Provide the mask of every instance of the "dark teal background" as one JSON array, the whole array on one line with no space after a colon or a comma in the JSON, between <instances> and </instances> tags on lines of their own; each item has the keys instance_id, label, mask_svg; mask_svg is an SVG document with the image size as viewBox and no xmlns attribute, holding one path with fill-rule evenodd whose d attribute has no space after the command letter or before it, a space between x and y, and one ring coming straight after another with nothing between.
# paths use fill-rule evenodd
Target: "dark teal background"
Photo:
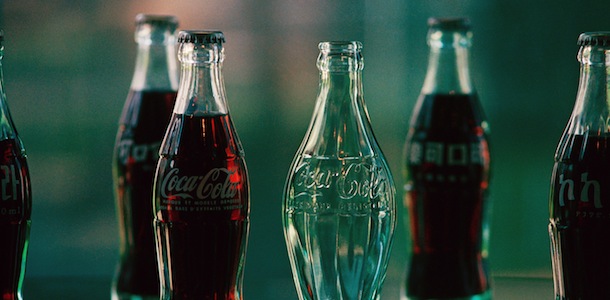
<instances>
[{"instance_id":1,"label":"dark teal background","mask_svg":"<svg viewBox=\"0 0 610 300\"><path fill-rule=\"evenodd\" d=\"M251 232L245 272L245 294L248 299L296 299L282 231L281 214L282 190L290 162L304 135L312 114L318 86L317 43L330 40L358 40L364 43L364 93L374 131L392 169L399 194L397 199L402 199L402 149L411 112L423 82L427 64L426 21L429 16L468 16L472 21L474 34L471 61L472 75L492 130L491 237L490 257L494 276L551 277L548 234L548 188L555 147L572 109L578 84L577 37L583 31L610 30L608 1L413 0L409 1L318 0L302 1L291 0L139 1L111 0L67 1L55 0L0 0L0 26L5 32L4 83L14 120L27 149L33 185L33 223L26 281L52 276L111 278L118 252L118 238L111 177L110 162L119 115L129 88L135 60L134 17L139 12L176 14L183 29L220 29L227 38L224 75L229 105L246 153L251 179ZM399 223L383 299L396 299L406 262L407 236L405 222Z\"/></svg>"}]
</instances>

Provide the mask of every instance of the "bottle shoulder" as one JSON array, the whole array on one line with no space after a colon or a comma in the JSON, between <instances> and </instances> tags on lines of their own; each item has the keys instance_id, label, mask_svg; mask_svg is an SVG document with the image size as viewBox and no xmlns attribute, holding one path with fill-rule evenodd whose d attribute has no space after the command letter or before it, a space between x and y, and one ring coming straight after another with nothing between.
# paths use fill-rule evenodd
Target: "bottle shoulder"
<instances>
[{"instance_id":1,"label":"bottle shoulder","mask_svg":"<svg viewBox=\"0 0 610 300\"><path fill-rule=\"evenodd\" d=\"M228 114L211 115L201 116L191 116L179 114L173 114L167 129L160 151L161 156L176 159L238 159L244 157L244 152L230 117Z\"/></svg>"}]
</instances>

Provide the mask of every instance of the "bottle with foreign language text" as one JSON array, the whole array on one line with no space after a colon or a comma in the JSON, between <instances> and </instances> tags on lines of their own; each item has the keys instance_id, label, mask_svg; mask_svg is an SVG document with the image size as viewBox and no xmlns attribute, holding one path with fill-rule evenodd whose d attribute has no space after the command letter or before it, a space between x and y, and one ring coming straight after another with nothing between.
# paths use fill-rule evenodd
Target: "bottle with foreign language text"
<instances>
[{"instance_id":1,"label":"bottle with foreign language text","mask_svg":"<svg viewBox=\"0 0 610 300\"><path fill-rule=\"evenodd\" d=\"M553 170L551 180L549 205L550 215L549 229L554 283L555 299L610 299L610 290L607 285L610 280L610 181L610 105L608 101L610 97L610 55L610 32L587 32L580 35L578 40L579 49L577 58L580 63L580 76L577 95L573 110L555 153Z\"/></svg>"},{"instance_id":2,"label":"bottle with foreign language text","mask_svg":"<svg viewBox=\"0 0 610 300\"><path fill-rule=\"evenodd\" d=\"M153 193L153 200L159 273L161 278L161 300L199 299L242 300L242 281L249 228L249 179L243 150L228 109L222 73L225 37L221 31L181 31L178 38L178 57L181 64L180 86L173 113L160 149L160 157L156 172Z\"/></svg>"},{"instance_id":3,"label":"bottle with foreign language text","mask_svg":"<svg viewBox=\"0 0 610 300\"><path fill-rule=\"evenodd\" d=\"M135 69L129 93L120 118L113 159L113 175L117 213L119 224L120 248L120 257L112 285L112 300L158 300L160 290L153 229L152 202L152 191L155 168L158 160L158 151L169 120L176 97L178 83L177 60L175 51L177 20L174 16L138 14L136 18L135 40L138 46Z\"/></svg>"},{"instance_id":4,"label":"bottle with foreign language text","mask_svg":"<svg viewBox=\"0 0 610 300\"><path fill-rule=\"evenodd\" d=\"M320 75L319 91L310 126L292 163L285 186L282 212L285 237L298 297L302 300L334 300L379 299L386 273L396 220L395 189L390 169L374 136L363 97L362 74L363 66L362 43L354 42L320 42L317 64Z\"/></svg>"},{"instance_id":5,"label":"bottle with foreign language text","mask_svg":"<svg viewBox=\"0 0 610 300\"><path fill-rule=\"evenodd\" d=\"M405 201L408 212L410 235L409 259L405 283L402 289L402 299L416 300L427 299L491 299L488 260L488 190L490 166L488 139L488 126L470 76L468 63L471 34L469 21L463 18L449 19L431 18L428 23L429 64L424 84L412 115L405 147Z\"/></svg>"},{"instance_id":6,"label":"bottle with foreign language text","mask_svg":"<svg viewBox=\"0 0 610 300\"><path fill-rule=\"evenodd\" d=\"M22 283L24 279L31 221L31 214L32 204L30 179L25 150L11 117L6 100L2 68L2 61L4 54L4 33L0 29L0 149L1 153L0 158L0 239L0 247L0 298L4 300L21 300Z\"/></svg>"}]
</instances>

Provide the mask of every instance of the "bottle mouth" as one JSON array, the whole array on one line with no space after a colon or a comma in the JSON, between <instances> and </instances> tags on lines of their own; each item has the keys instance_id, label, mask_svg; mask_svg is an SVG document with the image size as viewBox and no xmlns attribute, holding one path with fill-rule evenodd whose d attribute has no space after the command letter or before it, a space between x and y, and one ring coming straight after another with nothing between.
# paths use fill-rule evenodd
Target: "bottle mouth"
<instances>
[{"instance_id":1,"label":"bottle mouth","mask_svg":"<svg viewBox=\"0 0 610 300\"><path fill-rule=\"evenodd\" d=\"M225 43L225 39L224 34L220 31L195 30L182 30L179 34L178 39L178 43L182 44L186 43L199 44L221 44Z\"/></svg>"},{"instance_id":2,"label":"bottle mouth","mask_svg":"<svg viewBox=\"0 0 610 300\"><path fill-rule=\"evenodd\" d=\"M178 57L181 62L186 63L200 65L217 63L221 63L224 59L224 51L223 44L225 40L224 34L220 31L194 30L181 30L178 35Z\"/></svg>"},{"instance_id":3,"label":"bottle mouth","mask_svg":"<svg viewBox=\"0 0 610 300\"><path fill-rule=\"evenodd\" d=\"M430 47L435 48L445 48L449 49L458 48L467 48L471 46L472 33L470 20L467 18L455 17L457 18L428 18L428 33L427 42Z\"/></svg>"},{"instance_id":4,"label":"bottle mouth","mask_svg":"<svg viewBox=\"0 0 610 300\"><path fill-rule=\"evenodd\" d=\"M585 32L579 35L577 45L582 47L583 46L591 46L606 47L610 47L610 31L600 31L596 32Z\"/></svg>"},{"instance_id":5,"label":"bottle mouth","mask_svg":"<svg viewBox=\"0 0 610 300\"><path fill-rule=\"evenodd\" d=\"M141 14L136 17L136 30L134 35L136 43L143 45L175 45L176 41L175 33L177 29L178 23L176 17L171 16L145 15Z\"/></svg>"},{"instance_id":6,"label":"bottle mouth","mask_svg":"<svg viewBox=\"0 0 610 300\"><path fill-rule=\"evenodd\" d=\"M363 47L362 43L358 41L328 41L324 42L320 42L318 47L321 52L360 52Z\"/></svg>"},{"instance_id":7,"label":"bottle mouth","mask_svg":"<svg viewBox=\"0 0 610 300\"><path fill-rule=\"evenodd\" d=\"M327 72L350 72L362 70L364 66L364 60L361 51L363 47L362 43L358 41L330 41L326 42L321 42L317 45L320 52L318 57L317 64L319 70Z\"/></svg>"},{"instance_id":8,"label":"bottle mouth","mask_svg":"<svg viewBox=\"0 0 610 300\"><path fill-rule=\"evenodd\" d=\"M580 48L577 55L577 60L583 65L598 67L606 67L610 66L610 31L598 31L594 32L585 32L579 35L577 44Z\"/></svg>"}]
</instances>

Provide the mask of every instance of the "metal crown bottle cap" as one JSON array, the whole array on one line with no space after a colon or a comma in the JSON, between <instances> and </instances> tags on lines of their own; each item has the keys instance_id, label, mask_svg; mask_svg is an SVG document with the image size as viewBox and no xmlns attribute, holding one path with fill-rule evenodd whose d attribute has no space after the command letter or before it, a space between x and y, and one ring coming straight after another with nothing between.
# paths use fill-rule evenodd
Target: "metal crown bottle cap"
<instances>
[{"instance_id":1,"label":"metal crown bottle cap","mask_svg":"<svg viewBox=\"0 0 610 300\"><path fill-rule=\"evenodd\" d=\"M143 14L139 14L136 17L136 19L135 23L137 27L137 25L146 24L167 24L171 25L176 26L178 25L178 21L177 17L170 15L161 15Z\"/></svg>"},{"instance_id":2,"label":"metal crown bottle cap","mask_svg":"<svg viewBox=\"0 0 610 300\"><path fill-rule=\"evenodd\" d=\"M432 29L451 30L469 30L471 26L470 20L467 18L439 18L433 17L428 19L428 27Z\"/></svg>"},{"instance_id":3,"label":"metal crown bottle cap","mask_svg":"<svg viewBox=\"0 0 610 300\"><path fill-rule=\"evenodd\" d=\"M600 47L610 46L610 31L601 31L599 32L587 32L580 34L577 42L578 46L602 46Z\"/></svg>"},{"instance_id":4,"label":"metal crown bottle cap","mask_svg":"<svg viewBox=\"0 0 610 300\"><path fill-rule=\"evenodd\" d=\"M220 31L206 31L188 30L180 31L178 38L178 43L188 43L203 44L216 43L220 44L225 43L225 39L224 34Z\"/></svg>"}]
</instances>

